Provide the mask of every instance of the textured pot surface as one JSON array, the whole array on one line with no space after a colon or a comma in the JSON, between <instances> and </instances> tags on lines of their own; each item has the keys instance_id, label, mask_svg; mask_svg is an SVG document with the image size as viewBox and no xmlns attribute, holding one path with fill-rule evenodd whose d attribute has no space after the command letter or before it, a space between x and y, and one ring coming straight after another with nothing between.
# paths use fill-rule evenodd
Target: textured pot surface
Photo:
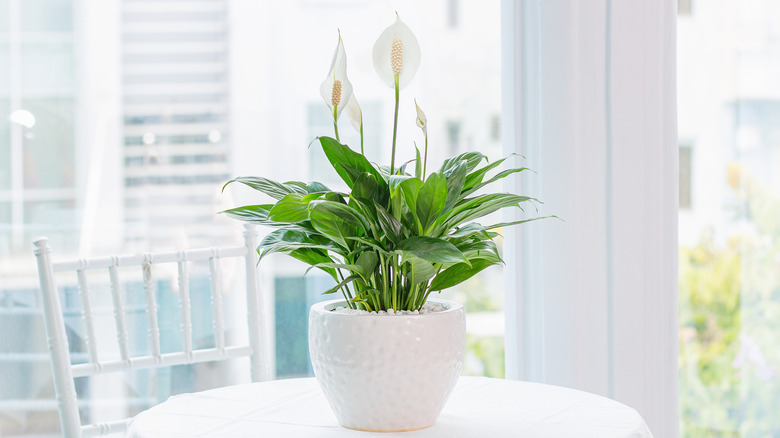
<instances>
[{"instance_id":1,"label":"textured pot surface","mask_svg":"<svg viewBox=\"0 0 780 438\"><path fill-rule=\"evenodd\" d=\"M421 315L379 315L334 313L332 309L344 304L342 300L313 304L309 319L309 349L315 375L338 420L347 428L376 431L396 431L420 429L433 425L459 377L465 347L465 313L462 305L450 301L432 300L444 305L447 310Z\"/></svg>"}]
</instances>

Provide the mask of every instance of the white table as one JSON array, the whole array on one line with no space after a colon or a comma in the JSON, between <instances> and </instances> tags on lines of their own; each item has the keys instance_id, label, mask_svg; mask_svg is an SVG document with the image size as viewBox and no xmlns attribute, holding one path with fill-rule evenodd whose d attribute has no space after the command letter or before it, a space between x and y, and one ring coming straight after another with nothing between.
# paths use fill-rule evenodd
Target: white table
<instances>
[{"instance_id":1,"label":"white table","mask_svg":"<svg viewBox=\"0 0 780 438\"><path fill-rule=\"evenodd\" d=\"M397 437L412 438L432 437L471 438L527 437L532 438L651 438L652 434L639 414L633 409L610 399L571 389L533 383L474 377L461 377L449 401L435 425L426 429L410 432L377 434L383 438ZM134 438L213 437L280 437L287 438L310 437L324 438L337 437L364 437L372 433L350 430L339 425L314 378L275 381L226 387L198 393L179 395L138 415L130 425L126 436Z\"/></svg>"}]
</instances>

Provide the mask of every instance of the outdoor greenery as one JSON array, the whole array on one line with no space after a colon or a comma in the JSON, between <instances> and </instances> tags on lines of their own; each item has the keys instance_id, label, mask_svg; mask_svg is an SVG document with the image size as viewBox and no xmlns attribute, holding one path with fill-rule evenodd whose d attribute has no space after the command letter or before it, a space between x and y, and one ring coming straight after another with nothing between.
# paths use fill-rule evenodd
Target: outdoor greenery
<instances>
[{"instance_id":1,"label":"outdoor greenery","mask_svg":"<svg viewBox=\"0 0 780 438\"><path fill-rule=\"evenodd\" d=\"M390 167L373 164L363 154L362 114L346 74L346 56L340 36L330 71L319 89L333 116L335 138L322 136L318 140L329 162L348 188L346 192L331 189L318 182L278 182L262 177L240 177L227 182L244 184L275 199L274 203L243 206L225 211L231 217L276 228L257 247L261 257L274 253L287 254L327 273L338 283L324 294L341 292L350 307L368 310L416 310L421 308L432 292L447 289L502 261L495 243L496 229L539 219L535 218L506 223L483 225L475 221L503 208L539 202L531 197L507 193L482 193L484 188L526 168L511 168L495 173L507 158L491 162L480 152L468 152L446 160L437 170L428 173L427 159L428 143L426 116L416 104L417 124L423 132L424 154L418 150L415 158L399 166L395 165L396 136L400 88L410 80L419 63L419 46L412 32L399 19L381 34L374 47L374 61L377 72L394 89L395 109ZM339 142L338 122L342 109L347 111L354 126L361 134L360 153Z\"/></svg>"},{"instance_id":2,"label":"outdoor greenery","mask_svg":"<svg viewBox=\"0 0 780 438\"><path fill-rule=\"evenodd\" d=\"M711 437L780 437L780 418L777 414L780 403L780 349L777 342L780 329L780 224L776 219L780 213L780 199L758 179L737 163L728 168L728 181L735 194L734 221L745 225L723 244L706 235L697 246L680 248L680 384L681 436L688 438Z\"/></svg>"}]
</instances>

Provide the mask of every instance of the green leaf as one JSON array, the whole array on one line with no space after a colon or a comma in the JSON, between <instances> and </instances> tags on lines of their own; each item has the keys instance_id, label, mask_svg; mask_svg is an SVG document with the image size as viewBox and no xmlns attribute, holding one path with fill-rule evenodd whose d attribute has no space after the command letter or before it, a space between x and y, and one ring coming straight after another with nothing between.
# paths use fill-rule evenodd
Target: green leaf
<instances>
[{"instance_id":1,"label":"green leaf","mask_svg":"<svg viewBox=\"0 0 780 438\"><path fill-rule=\"evenodd\" d=\"M412 284L417 284L425 282L434 277L437 271L431 263L418 257L408 255L404 252L403 258L409 265L410 272L408 276Z\"/></svg>"},{"instance_id":2,"label":"green leaf","mask_svg":"<svg viewBox=\"0 0 780 438\"><path fill-rule=\"evenodd\" d=\"M423 178L422 171L422 163L421 156L419 148L415 145L416 153L416 154L415 177L418 178L422 179Z\"/></svg>"},{"instance_id":3,"label":"green leaf","mask_svg":"<svg viewBox=\"0 0 780 438\"><path fill-rule=\"evenodd\" d=\"M300 188L295 185L290 185L281 183L262 177L238 177L227 182L223 187L223 192L226 186L235 182L241 183L270 196L278 200L289 194L300 193ZM302 194L306 194L305 190Z\"/></svg>"},{"instance_id":4,"label":"green leaf","mask_svg":"<svg viewBox=\"0 0 780 438\"><path fill-rule=\"evenodd\" d=\"M326 252L322 250L307 247L305 248L297 249L289 252L286 254L305 263L313 266L325 263L333 263L332 259L328 257ZM318 266L318 268L327 273L335 280L338 281L338 278L334 269L324 266Z\"/></svg>"},{"instance_id":5,"label":"green leaf","mask_svg":"<svg viewBox=\"0 0 780 438\"><path fill-rule=\"evenodd\" d=\"M284 185L300 194L304 195L308 193L309 193L307 189L307 184L297 181L288 181L283 183Z\"/></svg>"},{"instance_id":6,"label":"green leaf","mask_svg":"<svg viewBox=\"0 0 780 438\"><path fill-rule=\"evenodd\" d=\"M417 220L416 206L418 195L423 183L420 179L414 178L408 178L400 183L398 186L405 204ZM393 196L396 196L394 192Z\"/></svg>"},{"instance_id":7,"label":"green leaf","mask_svg":"<svg viewBox=\"0 0 780 438\"><path fill-rule=\"evenodd\" d=\"M387 257L393 255L394 251L388 251L387 247L381 243L374 239L369 237L349 237L348 240L357 242L361 244L365 245L382 254Z\"/></svg>"},{"instance_id":8,"label":"green leaf","mask_svg":"<svg viewBox=\"0 0 780 438\"><path fill-rule=\"evenodd\" d=\"M267 255L278 252L292 255L292 252L304 249L332 250L338 248L324 242L314 240L314 238L301 231L288 229L279 229L271 232L262 240L257 249L261 259Z\"/></svg>"},{"instance_id":9,"label":"green leaf","mask_svg":"<svg viewBox=\"0 0 780 438\"><path fill-rule=\"evenodd\" d=\"M482 160L488 158L480 152L465 152L455 157L448 159L444 161L440 169L441 172L445 172L450 169L454 167L461 161L467 161L467 173L470 172L477 167Z\"/></svg>"},{"instance_id":10,"label":"green leaf","mask_svg":"<svg viewBox=\"0 0 780 438\"><path fill-rule=\"evenodd\" d=\"M500 256L496 244L491 240L483 240L485 241L465 242L457 246L468 260L472 261L476 259L484 259L490 261L495 264L498 263L504 263Z\"/></svg>"},{"instance_id":11,"label":"green leaf","mask_svg":"<svg viewBox=\"0 0 780 438\"><path fill-rule=\"evenodd\" d=\"M337 292L339 289L345 286L349 283L359 279L362 278L358 275L353 275L349 277L348 277L339 283L335 286L327 290L322 293L323 295Z\"/></svg>"},{"instance_id":12,"label":"green leaf","mask_svg":"<svg viewBox=\"0 0 780 438\"><path fill-rule=\"evenodd\" d=\"M303 200L303 196L299 194L289 194L277 202L271 209L268 214L268 219L277 222L286 222L293 223L302 221L308 219L308 202L304 203Z\"/></svg>"},{"instance_id":13,"label":"green leaf","mask_svg":"<svg viewBox=\"0 0 780 438\"><path fill-rule=\"evenodd\" d=\"M439 291L457 285L473 276L491 265L495 264L488 260L482 259L474 259L470 265L463 263L458 263L439 273L433 280L430 287L430 291Z\"/></svg>"},{"instance_id":14,"label":"green leaf","mask_svg":"<svg viewBox=\"0 0 780 438\"><path fill-rule=\"evenodd\" d=\"M346 200L345 202L344 197L342 194L334 192L326 192L324 198L325 196L325 200L329 201L336 202L346 205Z\"/></svg>"},{"instance_id":15,"label":"green leaf","mask_svg":"<svg viewBox=\"0 0 780 438\"><path fill-rule=\"evenodd\" d=\"M474 171L474 172L468 174L465 181L464 188L468 189L479 183L481 183L485 175L491 170L497 167L507 160L507 158L503 158L493 162L484 167Z\"/></svg>"},{"instance_id":16,"label":"green leaf","mask_svg":"<svg viewBox=\"0 0 780 438\"><path fill-rule=\"evenodd\" d=\"M438 235L444 233L448 230L462 223L468 222L491 213L501 208L512 206L519 206L519 203L535 199L529 197L504 193L497 193L493 194L488 194L466 199L458 203L447 215L443 216L437 220L436 227L433 235Z\"/></svg>"},{"instance_id":17,"label":"green leaf","mask_svg":"<svg viewBox=\"0 0 780 438\"><path fill-rule=\"evenodd\" d=\"M361 254L356 261L355 264L360 267L359 273L360 272L364 279L368 280L376 269L379 259L376 253L372 251L366 251Z\"/></svg>"},{"instance_id":18,"label":"green leaf","mask_svg":"<svg viewBox=\"0 0 780 438\"><path fill-rule=\"evenodd\" d=\"M401 165L399 168L397 172L399 174L406 174L406 170L407 166L417 160L411 159L413 160L409 160Z\"/></svg>"},{"instance_id":19,"label":"green leaf","mask_svg":"<svg viewBox=\"0 0 780 438\"><path fill-rule=\"evenodd\" d=\"M515 221L511 222L505 222L494 224L484 228L487 230L506 227L530 222L543 219L550 218L554 218L561 219L557 216L553 215L548 215L550 216L545 216L528 219Z\"/></svg>"},{"instance_id":20,"label":"green leaf","mask_svg":"<svg viewBox=\"0 0 780 438\"><path fill-rule=\"evenodd\" d=\"M364 156L352 150L347 146L330 137L319 137L324 153L338 174L347 184L351 189L353 186L353 180L343 166L348 166L362 172L366 172L375 176L377 180L384 184L384 180L378 170L373 167Z\"/></svg>"},{"instance_id":21,"label":"green leaf","mask_svg":"<svg viewBox=\"0 0 780 438\"><path fill-rule=\"evenodd\" d=\"M473 236L475 236L481 240L487 240L492 238L492 237L481 224L472 222L461 227L446 236L446 239L457 246L456 242L465 240Z\"/></svg>"},{"instance_id":22,"label":"green leaf","mask_svg":"<svg viewBox=\"0 0 780 438\"><path fill-rule=\"evenodd\" d=\"M483 187L503 178L514 173L521 172L525 170L530 170L524 166L523 168L514 168L505 170L497 174L488 180L484 182L477 183L467 190L462 193L462 196L467 196Z\"/></svg>"},{"instance_id":23,"label":"green leaf","mask_svg":"<svg viewBox=\"0 0 780 438\"><path fill-rule=\"evenodd\" d=\"M331 239L342 247L349 249L348 238L353 237L360 237L366 233L365 221L358 211L346 205L337 202L317 200L310 204L309 215L312 225L318 232Z\"/></svg>"},{"instance_id":24,"label":"green leaf","mask_svg":"<svg viewBox=\"0 0 780 438\"><path fill-rule=\"evenodd\" d=\"M450 243L444 240L425 236L414 236L400 242L397 246L397 250L405 251L430 262L435 263L454 263L463 262L468 263L463 253Z\"/></svg>"},{"instance_id":25,"label":"green leaf","mask_svg":"<svg viewBox=\"0 0 780 438\"><path fill-rule=\"evenodd\" d=\"M330 190L328 187L321 183L315 181L310 183L306 186L308 193L325 192L329 192Z\"/></svg>"},{"instance_id":26,"label":"green leaf","mask_svg":"<svg viewBox=\"0 0 780 438\"><path fill-rule=\"evenodd\" d=\"M458 164L444 172L444 177L446 178L447 194L446 203L444 207L444 212L449 211L461 197L461 192L464 186L467 170L468 163L465 161L458 162Z\"/></svg>"},{"instance_id":27,"label":"green leaf","mask_svg":"<svg viewBox=\"0 0 780 438\"><path fill-rule=\"evenodd\" d=\"M391 193L395 193L398 189L401 183L408 180L414 178L408 175L390 175L388 181L389 189ZM418 180L420 178L415 178ZM421 184L423 182L420 180Z\"/></svg>"},{"instance_id":28,"label":"green leaf","mask_svg":"<svg viewBox=\"0 0 780 438\"><path fill-rule=\"evenodd\" d=\"M419 190L415 204L416 217L420 223L424 232L440 215L444 211L447 199L447 182L443 174L438 172L433 172L428 178Z\"/></svg>"},{"instance_id":29,"label":"green leaf","mask_svg":"<svg viewBox=\"0 0 780 438\"><path fill-rule=\"evenodd\" d=\"M402 229L402 224L388 213L383 207L378 204L374 204L377 212L377 217L380 227L391 242L398 243L403 238Z\"/></svg>"},{"instance_id":30,"label":"green leaf","mask_svg":"<svg viewBox=\"0 0 780 438\"><path fill-rule=\"evenodd\" d=\"M315 193L310 193L302 197L301 202L306 204L307 205L312 201L320 198L327 194L323 192L313 192Z\"/></svg>"},{"instance_id":31,"label":"green leaf","mask_svg":"<svg viewBox=\"0 0 780 438\"><path fill-rule=\"evenodd\" d=\"M274 204L263 204L261 205L251 205L239 207L227 210L221 212L232 218L244 221L262 224L266 224L268 221L268 214L273 205Z\"/></svg>"},{"instance_id":32,"label":"green leaf","mask_svg":"<svg viewBox=\"0 0 780 438\"><path fill-rule=\"evenodd\" d=\"M387 187L383 187L379 184L374 176L368 173L363 172L355 178L352 190L351 197L356 198L364 203L365 205L372 206L374 201L381 205L386 205L389 195Z\"/></svg>"},{"instance_id":33,"label":"green leaf","mask_svg":"<svg viewBox=\"0 0 780 438\"><path fill-rule=\"evenodd\" d=\"M304 276L308 274L311 269L318 268L345 269L358 274L362 273L362 267L354 264L350 264L338 263L330 261L331 262L323 262L312 265L304 271Z\"/></svg>"}]
</instances>

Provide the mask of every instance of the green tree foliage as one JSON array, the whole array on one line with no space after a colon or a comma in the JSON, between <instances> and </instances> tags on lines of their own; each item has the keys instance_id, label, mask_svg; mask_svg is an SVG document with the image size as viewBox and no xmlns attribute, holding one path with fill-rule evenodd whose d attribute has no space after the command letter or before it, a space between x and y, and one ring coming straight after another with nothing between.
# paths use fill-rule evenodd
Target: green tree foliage
<instances>
[{"instance_id":1,"label":"green tree foliage","mask_svg":"<svg viewBox=\"0 0 780 438\"><path fill-rule=\"evenodd\" d=\"M726 244L719 245L707 238L693 248L680 248L680 399L682 437L780 437L780 298L780 200L776 193L738 164L731 164L728 169L728 181L734 192L736 204L734 221L743 224Z\"/></svg>"}]
</instances>

